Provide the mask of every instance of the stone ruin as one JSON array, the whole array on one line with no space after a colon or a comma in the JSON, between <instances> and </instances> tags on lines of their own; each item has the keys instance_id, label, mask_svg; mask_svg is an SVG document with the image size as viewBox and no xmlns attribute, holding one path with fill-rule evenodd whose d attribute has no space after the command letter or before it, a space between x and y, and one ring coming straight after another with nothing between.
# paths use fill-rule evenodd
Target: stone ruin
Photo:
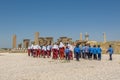
<instances>
[{"instance_id":1,"label":"stone ruin","mask_svg":"<svg viewBox=\"0 0 120 80\"><path fill-rule=\"evenodd\" d=\"M73 43L72 38L64 37L59 37L59 40L58 38L57 43L63 42L63 44L69 43L72 44Z\"/></svg>"},{"instance_id":2,"label":"stone ruin","mask_svg":"<svg viewBox=\"0 0 120 80\"><path fill-rule=\"evenodd\" d=\"M53 43L53 37L44 37L46 38L42 37L39 37L38 39L39 45L48 45Z\"/></svg>"},{"instance_id":3,"label":"stone ruin","mask_svg":"<svg viewBox=\"0 0 120 80\"><path fill-rule=\"evenodd\" d=\"M103 33L103 42L91 41L89 39L89 34L86 32L85 36L84 34L85 40L82 39L82 33L80 33L80 39L75 41L76 42L72 41L72 38L64 37L59 37L59 39L57 41L58 44L61 40L65 45L67 43L74 44L74 45L79 43L80 44L89 44L93 46L94 45L100 45L103 51L103 53L106 53L106 51L109 46L109 45L113 45L112 46L114 49L115 54L116 53L120 53L120 41L106 41L106 35L107 34ZM53 38L54 37L39 37L39 32L37 32L35 33L35 37L34 41L30 41L30 39L24 39L23 41L23 45L22 43L18 44L18 49L16 46L16 42L17 38L16 35L13 35L12 40L13 38L12 44L12 48L10 52L16 52L23 53L27 52L27 50L28 46L32 44L43 45L53 44L54 43Z\"/></svg>"}]
</instances>

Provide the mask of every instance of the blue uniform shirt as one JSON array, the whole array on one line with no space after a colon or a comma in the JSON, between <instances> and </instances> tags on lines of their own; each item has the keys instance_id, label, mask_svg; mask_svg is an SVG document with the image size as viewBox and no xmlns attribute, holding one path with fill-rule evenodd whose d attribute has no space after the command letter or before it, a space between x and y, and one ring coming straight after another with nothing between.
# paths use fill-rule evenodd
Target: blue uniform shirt
<instances>
[{"instance_id":1,"label":"blue uniform shirt","mask_svg":"<svg viewBox=\"0 0 120 80\"><path fill-rule=\"evenodd\" d=\"M80 54L80 48L79 47L75 47L74 50L74 52Z\"/></svg>"},{"instance_id":2,"label":"blue uniform shirt","mask_svg":"<svg viewBox=\"0 0 120 80\"><path fill-rule=\"evenodd\" d=\"M85 52L88 53L89 51L89 47L87 46L85 46Z\"/></svg>"},{"instance_id":3,"label":"blue uniform shirt","mask_svg":"<svg viewBox=\"0 0 120 80\"><path fill-rule=\"evenodd\" d=\"M107 52L109 52L109 54L113 54L113 52L114 52L112 47L111 47L109 48L108 48Z\"/></svg>"},{"instance_id":4,"label":"blue uniform shirt","mask_svg":"<svg viewBox=\"0 0 120 80\"><path fill-rule=\"evenodd\" d=\"M69 54L70 52L69 48L66 48L65 51L66 54Z\"/></svg>"},{"instance_id":5,"label":"blue uniform shirt","mask_svg":"<svg viewBox=\"0 0 120 80\"><path fill-rule=\"evenodd\" d=\"M93 53L93 47L90 47L89 50L90 53Z\"/></svg>"},{"instance_id":6,"label":"blue uniform shirt","mask_svg":"<svg viewBox=\"0 0 120 80\"><path fill-rule=\"evenodd\" d=\"M100 54L101 54L102 50L99 46L97 49L97 53Z\"/></svg>"},{"instance_id":7,"label":"blue uniform shirt","mask_svg":"<svg viewBox=\"0 0 120 80\"><path fill-rule=\"evenodd\" d=\"M93 47L93 54L97 54L97 48L95 47Z\"/></svg>"},{"instance_id":8,"label":"blue uniform shirt","mask_svg":"<svg viewBox=\"0 0 120 80\"><path fill-rule=\"evenodd\" d=\"M85 46L82 46L82 49L81 49L84 54L85 51Z\"/></svg>"}]
</instances>

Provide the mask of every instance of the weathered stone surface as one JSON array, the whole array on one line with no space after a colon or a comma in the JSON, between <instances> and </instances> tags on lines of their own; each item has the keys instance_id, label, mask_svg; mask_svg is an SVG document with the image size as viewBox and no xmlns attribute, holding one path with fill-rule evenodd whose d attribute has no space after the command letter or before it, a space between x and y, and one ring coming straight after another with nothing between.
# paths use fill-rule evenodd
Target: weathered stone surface
<instances>
[{"instance_id":1,"label":"weathered stone surface","mask_svg":"<svg viewBox=\"0 0 120 80\"><path fill-rule=\"evenodd\" d=\"M16 35L13 35L12 42L12 48L16 48L16 39L17 39Z\"/></svg>"},{"instance_id":2,"label":"weathered stone surface","mask_svg":"<svg viewBox=\"0 0 120 80\"><path fill-rule=\"evenodd\" d=\"M30 44L30 39L24 39L23 42L23 48L28 48L28 47Z\"/></svg>"}]
</instances>

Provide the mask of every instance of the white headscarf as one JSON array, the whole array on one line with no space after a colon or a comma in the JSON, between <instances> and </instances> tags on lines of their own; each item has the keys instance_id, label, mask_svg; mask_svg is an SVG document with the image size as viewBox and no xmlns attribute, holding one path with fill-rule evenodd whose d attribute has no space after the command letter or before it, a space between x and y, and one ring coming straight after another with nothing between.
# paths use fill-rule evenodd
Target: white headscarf
<instances>
[{"instance_id":1,"label":"white headscarf","mask_svg":"<svg viewBox=\"0 0 120 80\"><path fill-rule=\"evenodd\" d=\"M38 45L36 45L37 49L41 49L42 48Z\"/></svg>"},{"instance_id":2,"label":"white headscarf","mask_svg":"<svg viewBox=\"0 0 120 80\"><path fill-rule=\"evenodd\" d=\"M73 51L73 46L69 44L67 45L70 50Z\"/></svg>"},{"instance_id":3,"label":"white headscarf","mask_svg":"<svg viewBox=\"0 0 120 80\"><path fill-rule=\"evenodd\" d=\"M55 46L54 44L52 49L55 49L59 50L58 45L55 44Z\"/></svg>"},{"instance_id":4,"label":"white headscarf","mask_svg":"<svg viewBox=\"0 0 120 80\"><path fill-rule=\"evenodd\" d=\"M35 46L34 44L33 49L37 49L36 44Z\"/></svg>"},{"instance_id":5,"label":"white headscarf","mask_svg":"<svg viewBox=\"0 0 120 80\"><path fill-rule=\"evenodd\" d=\"M47 47L47 50L50 50L51 48L51 46L49 44Z\"/></svg>"},{"instance_id":6,"label":"white headscarf","mask_svg":"<svg viewBox=\"0 0 120 80\"><path fill-rule=\"evenodd\" d=\"M34 46L34 45L32 43L31 48L32 50Z\"/></svg>"},{"instance_id":7,"label":"white headscarf","mask_svg":"<svg viewBox=\"0 0 120 80\"><path fill-rule=\"evenodd\" d=\"M64 45L61 41L59 47L60 48L64 47Z\"/></svg>"},{"instance_id":8,"label":"white headscarf","mask_svg":"<svg viewBox=\"0 0 120 80\"><path fill-rule=\"evenodd\" d=\"M46 51L46 46L44 46L43 45L42 50Z\"/></svg>"}]
</instances>

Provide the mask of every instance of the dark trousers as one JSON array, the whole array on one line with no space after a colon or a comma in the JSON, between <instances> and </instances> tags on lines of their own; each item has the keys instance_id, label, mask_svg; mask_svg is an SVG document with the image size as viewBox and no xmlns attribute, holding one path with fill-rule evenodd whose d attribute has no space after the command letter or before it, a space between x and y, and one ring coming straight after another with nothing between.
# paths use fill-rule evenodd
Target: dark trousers
<instances>
[{"instance_id":1,"label":"dark trousers","mask_svg":"<svg viewBox=\"0 0 120 80\"><path fill-rule=\"evenodd\" d=\"M94 56L93 59L96 60L97 58L97 54L92 55Z\"/></svg>"},{"instance_id":2,"label":"dark trousers","mask_svg":"<svg viewBox=\"0 0 120 80\"><path fill-rule=\"evenodd\" d=\"M79 58L82 58L82 54L80 52Z\"/></svg>"},{"instance_id":3,"label":"dark trousers","mask_svg":"<svg viewBox=\"0 0 120 80\"><path fill-rule=\"evenodd\" d=\"M70 58L69 54L66 54L65 58L66 56L66 60L70 60Z\"/></svg>"},{"instance_id":4,"label":"dark trousers","mask_svg":"<svg viewBox=\"0 0 120 80\"><path fill-rule=\"evenodd\" d=\"M98 56L98 60L101 60L101 53L99 53Z\"/></svg>"},{"instance_id":5,"label":"dark trousers","mask_svg":"<svg viewBox=\"0 0 120 80\"><path fill-rule=\"evenodd\" d=\"M33 56L33 49L31 49L31 56Z\"/></svg>"},{"instance_id":6,"label":"dark trousers","mask_svg":"<svg viewBox=\"0 0 120 80\"><path fill-rule=\"evenodd\" d=\"M86 59L89 58L89 52L85 52L85 57Z\"/></svg>"},{"instance_id":7,"label":"dark trousers","mask_svg":"<svg viewBox=\"0 0 120 80\"><path fill-rule=\"evenodd\" d=\"M76 60L79 61L80 55L79 53L76 53Z\"/></svg>"},{"instance_id":8,"label":"dark trousers","mask_svg":"<svg viewBox=\"0 0 120 80\"><path fill-rule=\"evenodd\" d=\"M76 53L74 53L74 58L76 58Z\"/></svg>"},{"instance_id":9,"label":"dark trousers","mask_svg":"<svg viewBox=\"0 0 120 80\"><path fill-rule=\"evenodd\" d=\"M112 54L109 54L110 59L108 60L112 60Z\"/></svg>"},{"instance_id":10,"label":"dark trousers","mask_svg":"<svg viewBox=\"0 0 120 80\"><path fill-rule=\"evenodd\" d=\"M82 58L85 58L85 54L86 53L82 52Z\"/></svg>"},{"instance_id":11,"label":"dark trousers","mask_svg":"<svg viewBox=\"0 0 120 80\"><path fill-rule=\"evenodd\" d=\"M92 58L92 53L90 53L89 57Z\"/></svg>"},{"instance_id":12,"label":"dark trousers","mask_svg":"<svg viewBox=\"0 0 120 80\"><path fill-rule=\"evenodd\" d=\"M92 58L91 57L91 53L89 51L88 55L88 59Z\"/></svg>"}]
</instances>

